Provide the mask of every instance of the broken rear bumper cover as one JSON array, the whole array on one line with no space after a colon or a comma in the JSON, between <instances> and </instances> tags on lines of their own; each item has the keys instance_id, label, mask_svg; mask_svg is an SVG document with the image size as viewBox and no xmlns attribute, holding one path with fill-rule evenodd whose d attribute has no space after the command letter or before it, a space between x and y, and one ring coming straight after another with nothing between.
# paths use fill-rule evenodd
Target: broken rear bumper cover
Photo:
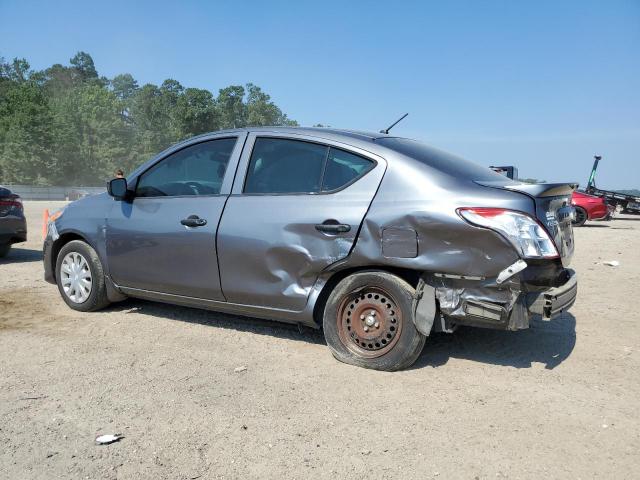
<instances>
[{"instance_id":1,"label":"broken rear bumper cover","mask_svg":"<svg viewBox=\"0 0 640 480\"><path fill-rule=\"evenodd\" d=\"M570 308L574 304L577 294L577 276L574 270L568 270L569 277L566 283L560 287L552 288L546 291L530 293L526 294L526 303L528 311L533 314L541 315L543 320L549 320L559 315Z\"/></svg>"},{"instance_id":2,"label":"broken rear bumper cover","mask_svg":"<svg viewBox=\"0 0 640 480\"><path fill-rule=\"evenodd\" d=\"M423 333L428 334L432 328L436 331L450 331L459 325L463 325L508 330L528 329L531 319L539 316L543 320L549 320L563 313L574 304L577 294L577 276L574 270L563 269L558 276L553 287L532 285L525 276L515 275L507 281L499 283L494 279L485 279L474 277L439 276L431 274L423 276L418 286L414 308L416 327Z\"/></svg>"}]
</instances>

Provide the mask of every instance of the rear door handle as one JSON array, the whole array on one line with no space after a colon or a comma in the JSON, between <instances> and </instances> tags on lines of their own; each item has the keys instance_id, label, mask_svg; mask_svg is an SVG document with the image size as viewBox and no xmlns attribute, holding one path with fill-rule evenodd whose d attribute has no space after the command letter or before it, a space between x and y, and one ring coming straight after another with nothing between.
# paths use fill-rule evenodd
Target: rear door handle
<instances>
[{"instance_id":1,"label":"rear door handle","mask_svg":"<svg viewBox=\"0 0 640 480\"><path fill-rule=\"evenodd\" d=\"M315 225L315 230L325 233L336 234L349 232L351 230L351 226L347 224L332 223L324 222L325 223Z\"/></svg>"},{"instance_id":2,"label":"rear door handle","mask_svg":"<svg viewBox=\"0 0 640 480\"><path fill-rule=\"evenodd\" d=\"M200 218L196 215L190 215L190 216L180 221L181 224L188 227L198 227L203 226L207 224L207 220L205 219Z\"/></svg>"}]
</instances>

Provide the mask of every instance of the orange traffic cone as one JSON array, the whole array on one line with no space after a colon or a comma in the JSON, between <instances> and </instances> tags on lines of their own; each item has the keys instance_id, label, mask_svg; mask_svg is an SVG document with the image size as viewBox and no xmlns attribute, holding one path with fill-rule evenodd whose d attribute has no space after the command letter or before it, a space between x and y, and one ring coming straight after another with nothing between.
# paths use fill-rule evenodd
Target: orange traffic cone
<instances>
[{"instance_id":1,"label":"orange traffic cone","mask_svg":"<svg viewBox=\"0 0 640 480\"><path fill-rule=\"evenodd\" d=\"M42 231L42 235L43 241L46 237L47 233L47 229L49 217L49 210L45 209L43 213Z\"/></svg>"}]
</instances>

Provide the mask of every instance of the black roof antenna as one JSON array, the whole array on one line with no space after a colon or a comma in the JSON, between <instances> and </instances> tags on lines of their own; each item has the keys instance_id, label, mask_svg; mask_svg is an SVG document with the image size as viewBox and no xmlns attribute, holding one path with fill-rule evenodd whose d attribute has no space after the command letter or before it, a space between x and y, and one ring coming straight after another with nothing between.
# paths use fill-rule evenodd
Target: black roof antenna
<instances>
[{"instance_id":1,"label":"black roof antenna","mask_svg":"<svg viewBox=\"0 0 640 480\"><path fill-rule=\"evenodd\" d=\"M395 122L387 128L379 131L381 132L378 133L381 133L388 134L389 132L392 128L406 117L408 116L408 113L406 113Z\"/></svg>"}]
</instances>

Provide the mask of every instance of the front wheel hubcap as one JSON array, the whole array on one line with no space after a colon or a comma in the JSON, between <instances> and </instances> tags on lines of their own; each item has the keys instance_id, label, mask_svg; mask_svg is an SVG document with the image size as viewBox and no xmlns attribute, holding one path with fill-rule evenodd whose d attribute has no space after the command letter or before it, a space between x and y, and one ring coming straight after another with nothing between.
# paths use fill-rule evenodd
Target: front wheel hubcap
<instances>
[{"instance_id":1,"label":"front wheel hubcap","mask_svg":"<svg viewBox=\"0 0 640 480\"><path fill-rule=\"evenodd\" d=\"M373 358L383 355L392 349L399 339L402 327L402 313L393 297L383 289L376 287L367 287L353 292L345 296L338 309L337 322L339 336L343 344L352 352L362 357Z\"/></svg>"},{"instance_id":2,"label":"front wheel hubcap","mask_svg":"<svg viewBox=\"0 0 640 480\"><path fill-rule=\"evenodd\" d=\"M86 259L79 252L69 252L63 259L60 270L61 285L66 296L74 303L84 303L88 298L92 289L92 277L90 268Z\"/></svg>"}]
</instances>

